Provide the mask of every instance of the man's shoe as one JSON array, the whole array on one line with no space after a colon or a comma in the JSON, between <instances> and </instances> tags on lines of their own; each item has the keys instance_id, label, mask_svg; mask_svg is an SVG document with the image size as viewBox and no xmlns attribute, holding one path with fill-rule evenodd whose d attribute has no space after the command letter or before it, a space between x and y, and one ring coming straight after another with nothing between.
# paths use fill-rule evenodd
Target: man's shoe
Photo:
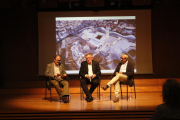
<instances>
[{"instance_id":1,"label":"man's shoe","mask_svg":"<svg viewBox=\"0 0 180 120\"><path fill-rule=\"evenodd\" d=\"M108 87L109 89L109 86L107 85L105 85L101 87L103 90L107 90Z\"/></svg>"},{"instance_id":2,"label":"man's shoe","mask_svg":"<svg viewBox=\"0 0 180 120\"><path fill-rule=\"evenodd\" d=\"M67 96L62 96L62 101L65 103L69 103L69 97Z\"/></svg>"},{"instance_id":3,"label":"man's shoe","mask_svg":"<svg viewBox=\"0 0 180 120\"><path fill-rule=\"evenodd\" d=\"M84 100L90 99L94 100L93 99L92 95L91 97L86 97L86 99Z\"/></svg>"},{"instance_id":4,"label":"man's shoe","mask_svg":"<svg viewBox=\"0 0 180 120\"><path fill-rule=\"evenodd\" d=\"M113 101L114 102L118 102L119 100L120 99L116 97Z\"/></svg>"},{"instance_id":5,"label":"man's shoe","mask_svg":"<svg viewBox=\"0 0 180 120\"><path fill-rule=\"evenodd\" d=\"M93 101L93 97L86 97L86 101L88 102L92 102Z\"/></svg>"}]
</instances>

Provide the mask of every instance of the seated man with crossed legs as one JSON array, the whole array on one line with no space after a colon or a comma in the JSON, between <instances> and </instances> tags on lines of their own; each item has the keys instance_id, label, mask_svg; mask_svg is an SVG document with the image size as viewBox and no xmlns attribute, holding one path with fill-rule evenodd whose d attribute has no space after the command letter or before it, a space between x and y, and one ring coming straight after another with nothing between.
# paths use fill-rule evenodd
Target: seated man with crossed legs
<instances>
[{"instance_id":1,"label":"seated man with crossed legs","mask_svg":"<svg viewBox=\"0 0 180 120\"><path fill-rule=\"evenodd\" d=\"M130 86L132 86L133 85L132 80L132 78L134 74L134 65L130 62L128 60L128 55L124 53L121 56L121 61L116 68L114 74L112 75L116 77L114 77L107 83L108 84L101 87L104 91L105 90L111 86L113 83L114 85L115 98L113 102L118 102L119 100L119 91L120 87L119 86L119 82L127 82L127 79Z\"/></svg>"}]
</instances>

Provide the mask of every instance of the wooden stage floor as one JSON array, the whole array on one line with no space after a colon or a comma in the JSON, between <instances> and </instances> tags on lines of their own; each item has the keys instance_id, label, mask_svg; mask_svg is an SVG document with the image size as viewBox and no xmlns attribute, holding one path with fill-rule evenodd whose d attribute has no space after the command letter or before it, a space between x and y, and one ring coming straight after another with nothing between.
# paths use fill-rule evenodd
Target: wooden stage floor
<instances>
[{"instance_id":1,"label":"wooden stage floor","mask_svg":"<svg viewBox=\"0 0 180 120\"><path fill-rule=\"evenodd\" d=\"M103 95L103 100L98 99L96 94L93 94L94 100L93 102L87 102L84 100L80 100L80 94L72 94L71 97L70 103L64 103L59 101L59 98L57 94L52 94L52 102L48 101L50 100L49 93L47 96L47 100L44 100L44 94L28 95L1 95L0 104L0 113L9 113L27 112L31 111L36 112L46 112L69 111L76 111L97 110L134 110L153 111L156 109L157 105L161 104L162 102L161 92L155 92L151 93L137 93L137 96L135 100L133 92L132 94L132 101L127 101L125 93L123 93L123 99L119 99L121 100L115 104L112 100L110 100L109 94L105 93ZM112 99L114 99L114 96L112 96Z\"/></svg>"},{"instance_id":2,"label":"wooden stage floor","mask_svg":"<svg viewBox=\"0 0 180 120\"><path fill-rule=\"evenodd\" d=\"M93 102L88 102L88 103L84 100L80 100L80 94L72 94L71 97L70 103L64 103L59 101L59 98L57 94L52 94L52 102L49 101L50 98L48 93L47 99L49 100L44 100L45 95L43 94L27 95L2 95L1 93L0 106L0 115L6 117L3 115L10 114L15 114L21 113L19 114L31 113L35 113L33 114L40 113L50 113L67 112L65 113L72 112L96 112L101 111L102 113L109 112L114 113L112 112L121 111L139 111L143 112L150 111L151 113L149 117L151 117L157 106L158 105L162 103L162 101L161 92L153 92L149 93L137 93L136 100L134 97L134 93L132 93L132 101L127 101L126 97L126 93L123 93L123 99L119 99L121 100L115 104L110 98L109 94L105 93L103 95L103 100L99 100L97 97L97 94L93 94L94 100ZM114 99L114 97L112 94L112 99Z\"/></svg>"}]
</instances>

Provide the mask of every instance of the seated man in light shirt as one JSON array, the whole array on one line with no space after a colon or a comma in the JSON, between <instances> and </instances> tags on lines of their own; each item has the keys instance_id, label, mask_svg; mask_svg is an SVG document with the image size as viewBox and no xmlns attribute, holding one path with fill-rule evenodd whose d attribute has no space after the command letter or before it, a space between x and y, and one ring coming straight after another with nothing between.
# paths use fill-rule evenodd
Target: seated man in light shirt
<instances>
[{"instance_id":1,"label":"seated man in light shirt","mask_svg":"<svg viewBox=\"0 0 180 120\"><path fill-rule=\"evenodd\" d=\"M121 56L121 61L116 68L113 75L114 77L107 83L108 84L101 87L104 91L105 90L110 87L111 87L112 84L114 84L115 99L114 98L113 102L118 102L119 100L119 82L127 82L127 79L130 86L134 85L133 84L132 82L132 78L134 75L134 65L130 62L128 60L128 55L124 53Z\"/></svg>"},{"instance_id":2,"label":"seated man in light shirt","mask_svg":"<svg viewBox=\"0 0 180 120\"><path fill-rule=\"evenodd\" d=\"M99 77L101 74L99 64L97 61L94 61L92 56L89 52L87 55L86 53L86 61L83 61L81 64L81 65L80 69L79 74L81 78L80 80L81 86L82 87L84 92L86 95L86 101L89 102L93 101L92 92L93 94L93 92L99 84L100 82ZM88 86L86 85L91 84L90 90L88 90Z\"/></svg>"},{"instance_id":3,"label":"seated man in light shirt","mask_svg":"<svg viewBox=\"0 0 180 120\"><path fill-rule=\"evenodd\" d=\"M60 63L61 59L60 55L56 55L54 58L54 62L53 62L49 64L47 64L47 67L45 72L45 76L50 78L50 82L54 85L57 92L60 98L65 103L69 103L69 85L68 81L64 80L63 81L63 77L66 77L67 75L65 71L64 65ZM63 92L61 89L60 85L64 86L63 87Z\"/></svg>"}]
</instances>

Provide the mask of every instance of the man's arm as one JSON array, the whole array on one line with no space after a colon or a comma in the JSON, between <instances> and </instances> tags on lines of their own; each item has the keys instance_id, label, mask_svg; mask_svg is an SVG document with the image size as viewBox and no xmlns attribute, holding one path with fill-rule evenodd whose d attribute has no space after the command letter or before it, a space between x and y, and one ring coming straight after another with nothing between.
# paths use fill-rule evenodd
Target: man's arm
<instances>
[{"instance_id":1,"label":"man's arm","mask_svg":"<svg viewBox=\"0 0 180 120\"><path fill-rule=\"evenodd\" d=\"M88 73L84 73L86 72L84 70L84 68L85 67L82 61L80 69L79 74L81 77L85 77L85 74L86 74Z\"/></svg>"},{"instance_id":2,"label":"man's arm","mask_svg":"<svg viewBox=\"0 0 180 120\"><path fill-rule=\"evenodd\" d=\"M46 71L45 72L45 76L48 77L54 78L54 76L51 72L50 74L51 65L49 64L47 64Z\"/></svg>"},{"instance_id":3,"label":"man's arm","mask_svg":"<svg viewBox=\"0 0 180 120\"><path fill-rule=\"evenodd\" d=\"M116 76L116 72L120 73L119 72L120 67L120 63L119 63L116 68L113 74L113 76Z\"/></svg>"},{"instance_id":4,"label":"man's arm","mask_svg":"<svg viewBox=\"0 0 180 120\"><path fill-rule=\"evenodd\" d=\"M60 70L62 75L64 76L62 77L66 77L67 75L67 73L66 72L63 64L60 65L61 69L62 70Z\"/></svg>"},{"instance_id":5,"label":"man's arm","mask_svg":"<svg viewBox=\"0 0 180 120\"><path fill-rule=\"evenodd\" d=\"M134 74L134 65L131 63L130 62L128 67L127 65L128 68L126 72L122 74L126 74L128 76L133 76Z\"/></svg>"},{"instance_id":6,"label":"man's arm","mask_svg":"<svg viewBox=\"0 0 180 120\"><path fill-rule=\"evenodd\" d=\"M95 75L95 77L99 77L101 74L100 67L98 62L96 62L96 73L94 73Z\"/></svg>"}]
</instances>

